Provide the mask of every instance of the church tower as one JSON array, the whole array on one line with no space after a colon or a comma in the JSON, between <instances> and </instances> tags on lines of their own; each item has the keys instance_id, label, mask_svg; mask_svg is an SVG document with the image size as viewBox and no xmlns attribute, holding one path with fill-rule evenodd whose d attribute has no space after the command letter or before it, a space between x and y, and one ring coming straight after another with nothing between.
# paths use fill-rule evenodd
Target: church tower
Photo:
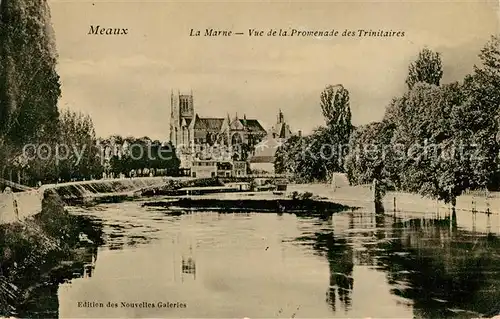
<instances>
[{"instance_id":1,"label":"church tower","mask_svg":"<svg viewBox=\"0 0 500 319\"><path fill-rule=\"evenodd\" d=\"M272 131L272 136L273 138L282 139L288 139L292 134L289 124L285 121L283 112L282 112L280 108L278 115L277 116L277 121L275 125L273 126Z\"/></svg>"},{"instance_id":2,"label":"church tower","mask_svg":"<svg viewBox=\"0 0 500 319\"><path fill-rule=\"evenodd\" d=\"M193 96L192 92L189 94L181 94L178 90L177 94L171 93L171 105L170 136L170 140L175 147L182 145L188 147L190 139L189 125L193 119L194 115L194 109Z\"/></svg>"}]
</instances>

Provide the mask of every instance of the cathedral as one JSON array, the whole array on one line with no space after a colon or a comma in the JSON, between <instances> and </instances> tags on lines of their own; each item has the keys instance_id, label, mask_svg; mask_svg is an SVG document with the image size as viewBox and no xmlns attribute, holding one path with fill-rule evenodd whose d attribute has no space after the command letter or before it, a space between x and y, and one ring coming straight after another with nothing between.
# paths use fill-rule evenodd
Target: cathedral
<instances>
[{"instance_id":1,"label":"cathedral","mask_svg":"<svg viewBox=\"0 0 500 319\"><path fill-rule=\"evenodd\" d=\"M200 166L200 162L205 161L214 161L214 165L208 164L203 164L203 166L216 166L215 161L225 161L231 165L235 166L235 160L246 164L248 157L252 154L246 154L244 150L251 150L268 135L258 120L247 118L245 114L243 118L239 118L237 114L231 118L229 114L225 117L218 118L212 117L201 117L195 112L194 105L193 94L179 94L171 94L170 140L177 150L180 155L181 167L193 169L196 166ZM224 157L219 154L218 158L214 159L214 151L212 151L217 148L220 153L221 149L225 150ZM236 175L247 174L239 171Z\"/></svg>"}]
</instances>

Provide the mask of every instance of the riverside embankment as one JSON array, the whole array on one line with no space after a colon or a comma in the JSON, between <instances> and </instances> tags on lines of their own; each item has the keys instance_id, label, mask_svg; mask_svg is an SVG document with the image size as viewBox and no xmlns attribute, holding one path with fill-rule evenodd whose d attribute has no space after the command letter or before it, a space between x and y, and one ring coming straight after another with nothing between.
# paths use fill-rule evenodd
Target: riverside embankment
<instances>
[{"instance_id":1,"label":"riverside embankment","mask_svg":"<svg viewBox=\"0 0 500 319\"><path fill-rule=\"evenodd\" d=\"M488 194L464 194L458 197L455 209L456 214L460 223L460 227L472 231L480 231L496 233L500 233L500 194L497 192L492 192ZM415 194L402 192L387 192L382 200L385 213L389 215L395 215L404 219L417 218L438 218L448 216L452 214L452 210L451 206L440 201ZM326 201L331 201L343 205L359 207L370 211L374 209L373 194L372 190L369 185L357 186L342 185L338 187L327 184L294 184L288 186L288 192L309 192Z\"/></svg>"},{"instance_id":2,"label":"riverside embankment","mask_svg":"<svg viewBox=\"0 0 500 319\"><path fill-rule=\"evenodd\" d=\"M6 224L0 225L0 317L57 317L57 313L46 312L42 313L37 311L40 304L57 304L57 298L54 297L60 283L58 278L70 278L83 269L85 263L95 246L100 244L101 231L99 226L78 216L74 216L65 211L63 202L54 190L50 189L45 191L40 205L41 209L38 214ZM81 241L82 235L88 241Z\"/></svg>"},{"instance_id":3,"label":"riverside embankment","mask_svg":"<svg viewBox=\"0 0 500 319\"><path fill-rule=\"evenodd\" d=\"M64 207L68 202L81 201L86 202L111 197L123 197L134 196L149 188L162 187L166 185L183 185L185 178L163 178L144 178L90 181L49 185L45 185L37 189L15 193L10 192L0 193L0 317L57 317L57 291L61 278L71 278L81 276L81 272L94 257L97 247L101 242L102 231L98 225L87 219L69 214ZM52 309L47 312L39 313L40 305L47 305L41 309Z\"/></svg>"}]
</instances>

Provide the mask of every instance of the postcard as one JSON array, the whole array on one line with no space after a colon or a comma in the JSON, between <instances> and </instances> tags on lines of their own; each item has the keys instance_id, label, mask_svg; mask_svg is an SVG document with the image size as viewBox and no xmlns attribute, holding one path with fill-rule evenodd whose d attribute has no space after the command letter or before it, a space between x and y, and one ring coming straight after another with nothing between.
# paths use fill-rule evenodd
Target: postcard
<instances>
[{"instance_id":1,"label":"postcard","mask_svg":"<svg viewBox=\"0 0 500 319\"><path fill-rule=\"evenodd\" d=\"M500 316L500 2L492 0L447 1L256 1L0 0L0 317L11 318L492 318Z\"/></svg>"}]
</instances>

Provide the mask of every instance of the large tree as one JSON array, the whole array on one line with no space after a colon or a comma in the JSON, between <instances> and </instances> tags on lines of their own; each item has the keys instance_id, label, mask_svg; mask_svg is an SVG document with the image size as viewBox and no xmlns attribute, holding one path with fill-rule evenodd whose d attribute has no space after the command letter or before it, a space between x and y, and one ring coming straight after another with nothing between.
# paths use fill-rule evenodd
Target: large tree
<instances>
[{"instance_id":1,"label":"large tree","mask_svg":"<svg viewBox=\"0 0 500 319\"><path fill-rule=\"evenodd\" d=\"M442 63L440 54L431 50L425 47L419 54L416 60L410 64L409 69L409 73L407 78L406 83L410 90L416 83L422 82L439 86L443 74L442 67Z\"/></svg>"},{"instance_id":2,"label":"large tree","mask_svg":"<svg viewBox=\"0 0 500 319\"><path fill-rule=\"evenodd\" d=\"M60 93L59 77L55 67L57 58L54 41L54 34L51 27L49 7L46 0L1 0L0 5L0 147L11 162L3 163L2 172L6 165L12 165L12 160L19 157L23 145L28 143L50 142L54 144L57 139L58 110L57 103Z\"/></svg>"},{"instance_id":3,"label":"large tree","mask_svg":"<svg viewBox=\"0 0 500 319\"><path fill-rule=\"evenodd\" d=\"M74 178L80 179L97 178L102 174L103 168L99 156L101 155L96 145L97 141L92 120L90 116L68 110L61 112L60 123L59 151L60 159L57 164L57 169L59 177L64 180L68 181Z\"/></svg>"},{"instance_id":4,"label":"large tree","mask_svg":"<svg viewBox=\"0 0 500 319\"><path fill-rule=\"evenodd\" d=\"M484 187L488 187L499 188L499 167L498 156L500 149L499 145L500 139L499 129L500 111L500 36L492 36L492 37L481 50L479 56L482 64L474 66L474 71L472 75L466 77L464 84L465 93L468 98L466 102L462 105L461 112L455 116L457 126L455 130L465 135L469 135L472 141L476 146L476 151L478 160L474 161L476 176L481 179L474 181Z\"/></svg>"},{"instance_id":5,"label":"large tree","mask_svg":"<svg viewBox=\"0 0 500 319\"><path fill-rule=\"evenodd\" d=\"M110 163L111 172L117 175L122 173L129 177L133 170L142 174L154 173L158 170L164 170L164 174L171 175L177 175L179 170L180 162L176 154L176 149L171 143L163 144L159 140L153 141L148 137L145 137L136 139L131 137L124 138L117 136L113 136L114 140L122 142L122 144L115 143L111 146L121 149L119 155L111 156ZM123 149L123 142L127 142L128 146Z\"/></svg>"},{"instance_id":6,"label":"large tree","mask_svg":"<svg viewBox=\"0 0 500 319\"><path fill-rule=\"evenodd\" d=\"M320 145L324 150L328 147L335 150L335 157L332 161L327 159L324 165L327 174L326 179L330 178L333 172L338 172L343 171L343 160L346 154L344 152L349 141L350 136L354 128L352 124L352 116L350 106L350 99L348 90L343 85L339 84L334 86L330 85L325 88L321 94L320 99L320 104L326 123L326 129L320 129L315 134L319 142L330 142L335 144L327 145ZM327 136L322 136L326 134Z\"/></svg>"},{"instance_id":7,"label":"large tree","mask_svg":"<svg viewBox=\"0 0 500 319\"><path fill-rule=\"evenodd\" d=\"M418 83L408 92L404 96L396 106L400 115L397 120L396 128L390 145L402 145L404 152L394 167L400 172L399 181L402 189L413 192L451 202L466 189L474 186L471 182L471 177L474 173L470 165L470 155L469 143L457 137L455 130L451 130L453 123L453 115L463 102L464 97L461 85L457 83L448 84L440 87L425 83Z\"/></svg>"},{"instance_id":8,"label":"large tree","mask_svg":"<svg viewBox=\"0 0 500 319\"><path fill-rule=\"evenodd\" d=\"M336 85L328 85L322 92L320 96L320 106L328 128L333 130L341 140L348 141L350 133L352 132L352 127L349 92L340 84Z\"/></svg>"},{"instance_id":9,"label":"large tree","mask_svg":"<svg viewBox=\"0 0 500 319\"><path fill-rule=\"evenodd\" d=\"M349 146L349 152L346 156L345 161L345 169L350 185L368 184L372 183L373 179L377 179L384 185L394 188L397 177L396 170L392 166L396 160L396 153L397 149L392 148L391 141L393 133L393 129L390 122L386 121L376 122L358 127L351 136Z\"/></svg>"}]
</instances>

